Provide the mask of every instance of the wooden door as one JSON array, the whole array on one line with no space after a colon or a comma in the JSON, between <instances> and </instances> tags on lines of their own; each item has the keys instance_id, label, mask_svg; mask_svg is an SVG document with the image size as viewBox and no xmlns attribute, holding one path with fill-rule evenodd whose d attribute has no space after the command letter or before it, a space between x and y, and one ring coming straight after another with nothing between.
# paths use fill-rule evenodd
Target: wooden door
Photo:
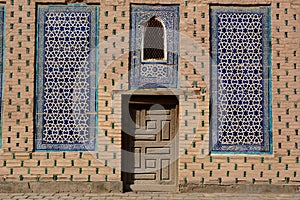
<instances>
[{"instance_id":1,"label":"wooden door","mask_svg":"<svg viewBox=\"0 0 300 200\"><path fill-rule=\"evenodd\" d=\"M170 188L176 184L177 164L176 160L177 156L176 147L177 141L176 137L177 118L178 114L177 110L178 104L151 104L147 102L144 104L129 104L129 110L133 123L127 127L129 137L126 138L127 142L127 151L129 151L127 158L123 158L128 166L128 171L126 179L131 183L130 188L133 190L163 191L170 190Z\"/></svg>"}]
</instances>

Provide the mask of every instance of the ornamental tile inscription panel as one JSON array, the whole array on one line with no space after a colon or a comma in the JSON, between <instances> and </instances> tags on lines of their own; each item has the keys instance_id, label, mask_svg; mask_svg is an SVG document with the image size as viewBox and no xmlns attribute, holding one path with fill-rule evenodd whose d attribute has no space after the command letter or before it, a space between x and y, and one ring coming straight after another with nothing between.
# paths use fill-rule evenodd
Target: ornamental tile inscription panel
<instances>
[{"instance_id":1,"label":"ornamental tile inscription panel","mask_svg":"<svg viewBox=\"0 0 300 200\"><path fill-rule=\"evenodd\" d=\"M179 6L175 5L139 5L131 4L131 21L130 44L130 89L155 88L177 88L178 74L179 30ZM149 57L148 53L156 59L144 59ZM157 44L162 42L165 44ZM154 37L156 33L157 38ZM154 41L149 41L149 39Z\"/></svg>"},{"instance_id":2,"label":"ornamental tile inscription panel","mask_svg":"<svg viewBox=\"0 0 300 200\"><path fill-rule=\"evenodd\" d=\"M270 11L268 7L251 7L247 8L231 7L221 7L213 6L211 10L211 40L212 50L211 83L211 150L216 151L239 152L270 152L270 125L271 121L270 116L271 109L270 100L271 93L270 72L271 68L270 59L270 44L271 40L270 27Z\"/></svg>"},{"instance_id":3,"label":"ornamental tile inscription panel","mask_svg":"<svg viewBox=\"0 0 300 200\"><path fill-rule=\"evenodd\" d=\"M37 66L36 113L36 150L46 150L79 151L95 150L96 130L96 94L97 48L98 6L43 6L38 6L38 22L37 26L38 44Z\"/></svg>"}]
</instances>

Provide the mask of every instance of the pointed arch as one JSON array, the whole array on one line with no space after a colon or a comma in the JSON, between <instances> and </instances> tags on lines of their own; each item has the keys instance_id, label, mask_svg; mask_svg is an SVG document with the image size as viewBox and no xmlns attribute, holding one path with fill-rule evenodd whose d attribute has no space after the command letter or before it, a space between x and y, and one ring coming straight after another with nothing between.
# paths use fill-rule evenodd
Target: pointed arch
<instances>
[{"instance_id":1,"label":"pointed arch","mask_svg":"<svg viewBox=\"0 0 300 200\"><path fill-rule=\"evenodd\" d=\"M146 22L145 29L143 41L143 60L161 60L165 59L165 41L165 34L164 27L161 21L154 16Z\"/></svg>"}]
</instances>

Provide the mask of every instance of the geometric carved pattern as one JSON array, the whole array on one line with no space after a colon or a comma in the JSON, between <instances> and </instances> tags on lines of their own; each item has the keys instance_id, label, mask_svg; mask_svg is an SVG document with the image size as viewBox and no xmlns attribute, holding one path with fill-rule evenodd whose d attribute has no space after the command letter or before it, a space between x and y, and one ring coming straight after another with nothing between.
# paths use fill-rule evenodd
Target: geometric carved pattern
<instances>
[{"instance_id":1,"label":"geometric carved pattern","mask_svg":"<svg viewBox=\"0 0 300 200\"><path fill-rule=\"evenodd\" d=\"M96 116L96 109L95 105L96 95L96 70L95 66L96 54L96 19L97 7L75 6L58 6L52 7L44 6L39 8L39 16L41 20L38 31L39 41L38 86L38 110L37 117L38 121L37 138L36 144L38 150L94 150L95 144Z\"/></svg>"},{"instance_id":2,"label":"geometric carved pattern","mask_svg":"<svg viewBox=\"0 0 300 200\"><path fill-rule=\"evenodd\" d=\"M174 182L174 168L175 144L176 110L176 105L166 105L163 107L156 107L152 105L136 105L132 104L130 106L134 113L135 125L134 129L131 130L134 136L131 142L132 147L130 147L134 153L134 167L130 170L133 175L134 183L138 185L150 184L153 185L164 183L164 185L173 184ZM126 162L130 162L129 158Z\"/></svg>"},{"instance_id":3,"label":"geometric carved pattern","mask_svg":"<svg viewBox=\"0 0 300 200\"><path fill-rule=\"evenodd\" d=\"M5 20L5 7L1 5L0 8L0 99L2 103L2 91L3 87L2 83L3 69L3 46L4 40L5 38L3 34L4 34L4 29L5 23L4 18ZM2 147L2 131L0 126L0 150ZM2 113L2 104L0 104L0 122L2 122L2 117L1 119Z\"/></svg>"},{"instance_id":4,"label":"geometric carved pattern","mask_svg":"<svg viewBox=\"0 0 300 200\"><path fill-rule=\"evenodd\" d=\"M218 124L213 124L212 128L214 133L212 151L227 151L252 152L269 151L269 139L270 121L269 116L270 112L269 107L269 65L268 60L270 47L265 41L269 39L268 23L265 22L268 18L268 8L248 9L240 9L236 8L226 9L215 8L212 13L212 31L215 38L212 42L213 50L215 54L213 67L212 72L214 78L217 78L216 84L212 86L215 111L213 108L214 121Z\"/></svg>"},{"instance_id":5,"label":"geometric carved pattern","mask_svg":"<svg viewBox=\"0 0 300 200\"><path fill-rule=\"evenodd\" d=\"M177 149L178 141L177 133L178 115L178 101L176 96L166 95L168 96L134 95L124 97L122 109L122 119L124 119L122 125L122 179L126 188L134 190L140 190L151 187L154 190L160 190L174 187L176 183L176 179L177 175L176 170L178 166L177 163L178 153ZM167 97L168 101L164 101Z\"/></svg>"},{"instance_id":6,"label":"geometric carved pattern","mask_svg":"<svg viewBox=\"0 0 300 200\"><path fill-rule=\"evenodd\" d=\"M133 5L131 7L131 14L130 51L130 89L147 88L177 88L178 70L179 38L179 6L170 5L166 6L160 5ZM150 53L148 51L158 58L153 59L149 59L142 53ZM149 39L153 38L156 33L159 39L152 39L156 41L150 42ZM156 26L149 24L151 20L156 20ZM164 56L163 54L161 50L164 49ZM149 31L152 31L150 35L149 37ZM165 44L157 44L162 42ZM163 35L161 28L164 31Z\"/></svg>"}]
</instances>

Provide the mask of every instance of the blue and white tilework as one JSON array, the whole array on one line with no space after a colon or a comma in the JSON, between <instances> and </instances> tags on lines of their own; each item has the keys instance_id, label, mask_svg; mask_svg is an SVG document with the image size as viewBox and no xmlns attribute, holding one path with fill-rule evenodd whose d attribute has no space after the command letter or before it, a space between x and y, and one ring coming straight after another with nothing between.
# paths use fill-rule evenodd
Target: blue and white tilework
<instances>
[{"instance_id":1,"label":"blue and white tilework","mask_svg":"<svg viewBox=\"0 0 300 200\"><path fill-rule=\"evenodd\" d=\"M178 76L178 63L179 41L179 6L175 5L137 5L133 4L131 7L131 21L130 44L130 89L149 88L177 88ZM166 59L150 61L142 59L143 43L143 38L145 31L146 24L153 16L163 23L166 39L165 43Z\"/></svg>"},{"instance_id":2,"label":"blue and white tilework","mask_svg":"<svg viewBox=\"0 0 300 200\"><path fill-rule=\"evenodd\" d=\"M2 5L0 5L0 99L2 102L2 92L3 82L2 84L3 70L4 67L3 62L3 55L4 47L3 49L4 43L4 37L5 15L5 7ZM0 150L2 147L2 131L0 126ZM0 121L2 120L1 115L2 117L2 104L0 104Z\"/></svg>"},{"instance_id":3,"label":"blue and white tilework","mask_svg":"<svg viewBox=\"0 0 300 200\"><path fill-rule=\"evenodd\" d=\"M63 6L42 5L38 7L37 41L38 39L37 68L36 101L36 150L77 151L90 151L95 150L96 134L96 95L97 81L96 77L97 67L98 6L75 5Z\"/></svg>"},{"instance_id":4,"label":"blue and white tilework","mask_svg":"<svg viewBox=\"0 0 300 200\"><path fill-rule=\"evenodd\" d=\"M211 44L212 48L211 73L211 148L212 152L237 152L246 153L271 152L271 105L270 101L271 95L271 86L270 41L271 43L270 11L269 7L265 6L261 7L229 7L213 6L211 9Z\"/></svg>"}]
</instances>

